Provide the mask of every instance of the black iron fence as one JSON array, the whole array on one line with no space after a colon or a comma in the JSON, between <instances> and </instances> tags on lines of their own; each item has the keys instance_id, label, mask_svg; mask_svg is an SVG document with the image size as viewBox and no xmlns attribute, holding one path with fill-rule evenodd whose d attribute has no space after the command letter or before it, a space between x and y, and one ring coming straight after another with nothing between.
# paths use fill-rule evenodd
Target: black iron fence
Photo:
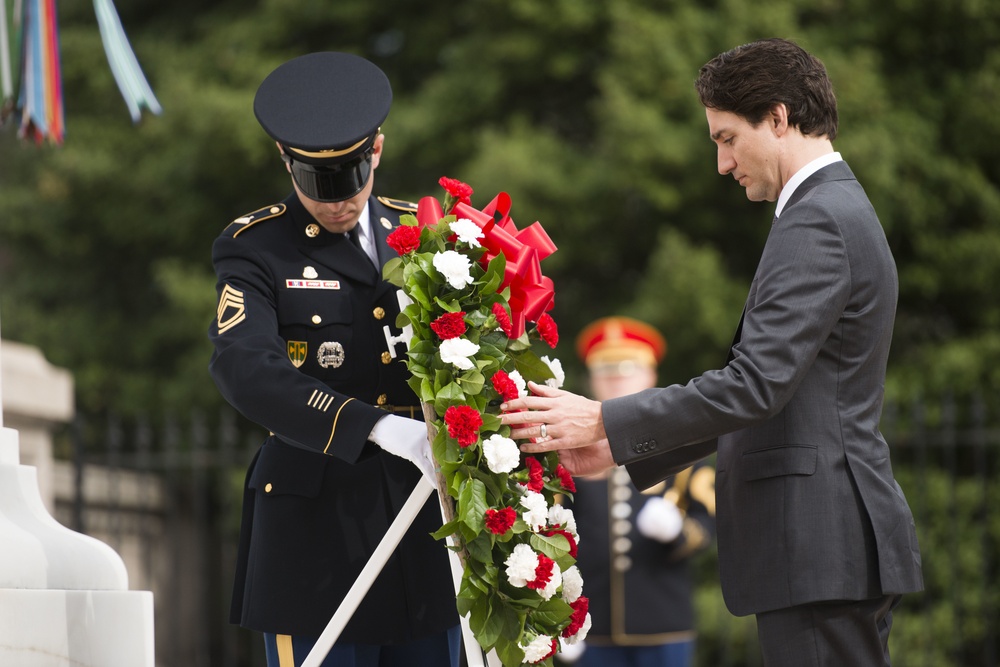
<instances>
[{"instance_id":1,"label":"black iron fence","mask_svg":"<svg viewBox=\"0 0 1000 667\"><path fill-rule=\"evenodd\" d=\"M264 667L262 642L258 636L227 623L245 469L264 434L227 409L218 415L192 414L174 418L108 419L75 424L65 453L71 456L71 489L61 494L56 516L66 525L104 540L125 556L134 588L154 591L157 667ZM947 397L886 406L882 428L892 448L895 473L914 510L922 552L926 592L906 597L896 613L890 647L894 663L911 667L998 667L998 631L1000 627L1000 414L992 396L961 399ZM699 617L698 666L751 667L760 664L753 618L735 618L725 610L718 589L714 553L711 549L700 558L697 602Z\"/></svg>"}]
</instances>

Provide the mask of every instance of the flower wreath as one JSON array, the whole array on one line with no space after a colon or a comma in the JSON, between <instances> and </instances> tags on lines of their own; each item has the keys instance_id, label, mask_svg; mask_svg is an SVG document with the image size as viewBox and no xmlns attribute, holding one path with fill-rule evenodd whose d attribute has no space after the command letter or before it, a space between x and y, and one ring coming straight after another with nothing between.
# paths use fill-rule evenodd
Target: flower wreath
<instances>
[{"instance_id":1,"label":"flower wreath","mask_svg":"<svg viewBox=\"0 0 1000 667\"><path fill-rule=\"evenodd\" d=\"M437 485L446 504L445 523L433 536L437 539L451 538L464 566L456 604L484 651L494 650L505 667L527 664L550 664L562 641L570 645L584 639L590 626L587 598L582 595L582 578L575 564L579 537L572 511L555 502L558 494L573 494L576 485L554 451L541 456L523 456L499 416L501 402L525 395L527 380L561 386L564 378L560 360L534 354L532 347L537 341L554 348L558 341L558 326L548 313L554 294L551 281L540 273L539 262L556 250L539 223L518 231L509 215L510 198L503 192L481 211L471 207L472 187L444 176L439 182L446 191L443 207L434 197L424 197L415 215L405 215L387 242L401 256L388 262L383 275L404 292L398 325L411 335L406 363L411 374L410 385L423 403L433 454L440 469Z\"/></svg>"}]
</instances>

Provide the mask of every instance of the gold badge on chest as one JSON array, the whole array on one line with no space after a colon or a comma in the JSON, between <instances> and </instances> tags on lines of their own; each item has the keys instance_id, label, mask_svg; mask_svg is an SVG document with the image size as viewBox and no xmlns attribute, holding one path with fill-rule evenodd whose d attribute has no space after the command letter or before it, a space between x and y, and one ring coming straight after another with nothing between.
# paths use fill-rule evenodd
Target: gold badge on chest
<instances>
[{"instance_id":1,"label":"gold badge on chest","mask_svg":"<svg viewBox=\"0 0 1000 667\"><path fill-rule=\"evenodd\" d=\"M322 343L317 352L317 361L322 368L338 368L343 364L345 356L345 351L341 343L334 341Z\"/></svg>"}]
</instances>

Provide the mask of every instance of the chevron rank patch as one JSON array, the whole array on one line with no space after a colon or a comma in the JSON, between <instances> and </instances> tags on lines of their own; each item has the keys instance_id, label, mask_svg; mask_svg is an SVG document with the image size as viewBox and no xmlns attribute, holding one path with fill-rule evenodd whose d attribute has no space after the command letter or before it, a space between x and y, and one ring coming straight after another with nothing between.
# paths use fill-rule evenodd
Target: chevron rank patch
<instances>
[{"instance_id":1,"label":"chevron rank patch","mask_svg":"<svg viewBox=\"0 0 1000 667\"><path fill-rule=\"evenodd\" d=\"M244 297L244 293L227 284L223 289L220 298L217 311L218 333L220 335L239 324L246 319L246 315Z\"/></svg>"}]
</instances>

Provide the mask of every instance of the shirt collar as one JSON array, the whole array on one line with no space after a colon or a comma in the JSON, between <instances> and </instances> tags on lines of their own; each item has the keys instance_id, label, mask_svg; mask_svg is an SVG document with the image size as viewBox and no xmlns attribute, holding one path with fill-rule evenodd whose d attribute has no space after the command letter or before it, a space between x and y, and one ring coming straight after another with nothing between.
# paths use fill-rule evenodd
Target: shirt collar
<instances>
[{"instance_id":1,"label":"shirt collar","mask_svg":"<svg viewBox=\"0 0 1000 667\"><path fill-rule=\"evenodd\" d=\"M822 168L834 163L842 160L840 152L832 152L821 156L808 163L797 171L789 180L781 192L778 199L775 213L775 217L779 217L785 205L797 188L803 182L810 176Z\"/></svg>"}]
</instances>

